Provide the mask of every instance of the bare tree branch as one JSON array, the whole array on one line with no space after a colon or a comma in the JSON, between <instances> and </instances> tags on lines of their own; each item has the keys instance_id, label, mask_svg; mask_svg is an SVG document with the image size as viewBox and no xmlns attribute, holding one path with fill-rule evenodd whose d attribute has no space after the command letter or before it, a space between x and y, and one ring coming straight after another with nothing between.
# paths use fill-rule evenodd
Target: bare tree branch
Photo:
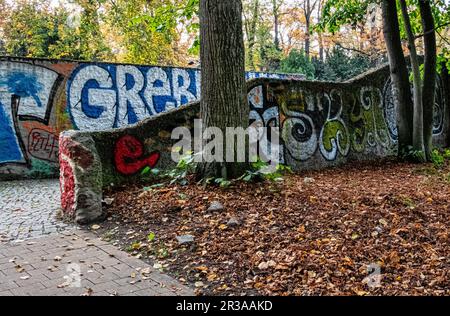
<instances>
[{"instance_id":1,"label":"bare tree branch","mask_svg":"<svg viewBox=\"0 0 450 316\"><path fill-rule=\"evenodd\" d=\"M415 39L418 39L433 32L435 32L441 28L446 26L450 25L450 22L446 22L448 23L445 23L441 25L437 26L433 29L421 34L415 36Z\"/></svg>"}]
</instances>

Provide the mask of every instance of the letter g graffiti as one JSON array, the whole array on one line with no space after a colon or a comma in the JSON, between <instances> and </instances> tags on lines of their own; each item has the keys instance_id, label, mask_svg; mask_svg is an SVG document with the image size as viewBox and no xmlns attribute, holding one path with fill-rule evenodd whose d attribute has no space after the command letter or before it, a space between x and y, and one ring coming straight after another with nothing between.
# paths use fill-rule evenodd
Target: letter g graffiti
<instances>
[{"instance_id":1,"label":"letter g graffiti","mask_svg":"<svg viewBox=\"0 0 450 316\"><path fill-rule=\"evenodd\" d=\"M108 70L95 65L88 65L80 68L68 82L68 109L75 127L81 130L96 130L113 128L116 120L116 113L117 93L115 89L111 75Z\"/></svg>"}]
</instances>

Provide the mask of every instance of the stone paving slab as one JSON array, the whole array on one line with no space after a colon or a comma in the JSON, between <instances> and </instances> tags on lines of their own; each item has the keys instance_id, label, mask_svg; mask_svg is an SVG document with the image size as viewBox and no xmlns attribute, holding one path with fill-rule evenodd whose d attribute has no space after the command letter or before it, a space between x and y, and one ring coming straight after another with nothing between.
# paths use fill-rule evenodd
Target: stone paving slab
<instances>
[{"instance_id":1,"label":"stone paving slab","mask_svg":"<svg viewBox=\"0 0 450 316\"><path fill-rule=\"evenodd\" d=\"M60 207L60 195L59 182L56 178L49 180L36 180L14 181L0 181L0 241L6 241L23 240L31 238L36 238L41 236L54 234L65 230L69 228L67 225L57 220L56 216Z\"/></svg>"},{"instance_id":2,"label":"stone paving slab","mask_svg":"<svg viewBox=\"0 0 450 316\"><path fill-rule=\"evenodd\" d=\"M129 256L128 254L101 240L91 233L80 230L73 229L50 236L19 242L0 243L0 296L14 296L18 295L31 296L69 296L73 295L100 296L170 296L181 295L194 296L194 291L168 276L161 273L140 260Z\"/></svg>"}]
</instances>

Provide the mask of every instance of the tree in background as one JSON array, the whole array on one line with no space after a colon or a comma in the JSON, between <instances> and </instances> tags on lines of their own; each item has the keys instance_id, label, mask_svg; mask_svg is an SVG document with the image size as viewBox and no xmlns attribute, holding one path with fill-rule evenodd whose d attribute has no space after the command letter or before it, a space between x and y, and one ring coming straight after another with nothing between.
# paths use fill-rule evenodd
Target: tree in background
<instances>
[{"instance_id":1,"label":"tree in background","mask_svg":"<svg viewBox=\"0 0 450 316\"><path fill-rule=\"evenodd\" d=\"M91 2L82 3L88 8L81 15L81 21L77 21L74 15L65 6L51 7L49 1L28 1L22 0L17 2L12 6L8 6L4 1L2 9L2 22L0 26L0 31L4 45L4 53L9 55L30 57L59 58L82 60L92 60L111 59L110 50L106 45L92 16L95 10L87 5Z\"/></svg>"},{"instance_id":2,"label":"tree in background","mask_svg":"<svg viewBox=\"0 0 450 316\"><path fill-rule=\"evenodd\" d=\"M0 33L4 46L5 54L30 57L64 58L82 60L101 60L129 62L148 64L186 65L193 57L188 52L190 44L180 45L180 38L198 32L198 24L195 20L195 14L188 14L188 6L198 4L198 0L160 0L156 1L134 0L127 1L121 0L71 0L61 1L59 7L52 7L49 0L20 0L8 5L5 0L0 0ZM173 12L186 4L182 20ZM183 27L188 28L187 33Z\"/></svg>"},{"instance_id":3,"label":"tree in background","mask_svg":"<svg viewBox=\"0 0 450 316\"><path fill-rule=\"evenodd\" d=\"M107 60L112 58L111 52L111 48L107 46L105 39L101 31L99 12L103 0L74 0L75 3L80 6L81 9L79 30L80 48L80 57L84 60Z\"/></svg>"},{"instance_id":4,"label":"tree in background","mask_svg":"<svg viewBox=\"0 0 450 316\"><path fill-rule=\"evenodd\" d=\"M280 50L280 34L279 30L280 26L281 7L283 6L284 2L284 0L271 0L273 20L274 32L274 46L276 50Z\"/></svg>"},{"instance_id":5,"label":"tree in background","mask_svg":"<svg viewBox=\"0 0 450 316\"><path fill-rule=\"evenodd\" d=\"M57 43L59 39L59 29L61 21L66 12L62 12L54 13L50 11L48 6L37 1L18 1L13 9L9 10L6 4L3 4L2 11L5 19L2 26L2 30L4 42L4 49L7 54L16 56L41 57L47 57L51 56L51 47Z\"/></svg>"},{"instance_id":6,"label":"tree in background","mask_svg":"<svg viewBox=\"0 0 450 316\"><path fill-rule=\"evenodd\" d=\"M395 93L394 93L397 103L397 116L399 152L404 153L408 151L408 147L412 145L413 115L412 96L411 96L407 65L403 54L402 47L396 2L389 0L382 0L383 27L389 59L391 72L391 77Z\"/></svg>"},{"instance_id":7,"label":"tree in background","mask_svg":"<svg viewBox=\"0 0 450 316\"><path fill-rule=\"evenodd\" d=\"M402 1L383 0L381 3L384 37L390 64L391 76L397 101L399 154L417 160L431 160L432 151L433 117L433 112L435 101L437 54L444 55L448 52L448 40L440 34L440 28L447 27L450 23L450 10L445 1L414 0ZM351 1L335 0L329 0L325 6L323 26L333 31L339 30L342 26L350 23L354 25L363 20L370 8L375 8L376 2L368 0ZM414 103L411 91L410 78L405 55L406 51L410 52L413 71ZM437 50L436 34L442 38L442 45L440 51ZM419 65L418 55L420 51L424 56L424 65ZM423 74L418 70L422 68Z\"/></svg>"},{"instance_id":8,"label":"tree in background","mask_svg":"<svg viewBox=\"0 0 450 316\"><path fill-rule=\"evenodd\" d=\"M311 59L307 57L305 51L293 49L286 58L282 60L280 70L281 72L290 73L300 73L305 75L309 79L313 79L327 81L344 81L352 78L366 71L375 65L367 56L358 54L349 55L348 52L336 45L323 63L317 56Z\"/></svg>"},{"instance_id":9,"label":"tree in background","mask_svg":"<svg viewBox=\"0 0 450 316\"><path fill-rule=\"evenodd\" d=\"M7 12L8 12L5 0L0 0L0 55L2 55L6 54L6 50L4 36L3 32L4 26L4 25L6 22Z\"/></svg>"},{"instance_id":10,"label":"tree in background","mask_svg":"<svg viewBox=\"0 0 450 316\"><path fill-rule=\"evenodd\" d=\"M260 0L249 0L243 2L243 10L245 37L247 41L246 45L247 49L247 55L246 64L250 70L256 70L255 61L255 47L257 36L257 30L261 12L260 9Z\"/></svg>"},{"instance_id":11,"label":"tree in background","mask_svg":"<svg viewBox=\"0 0 450 316\"><path fill-rule=\"evenodd\" d=\"M300 73L305 75L309 79L315 79L315 69L314 65L310 60L303 49L299 50L293 49L286 58L282 60L281 64L280 71L286 73Z\"/></svg>"},{"instance_id":12,"label":"tree in background","mask_svg":"<svg viewBox=\"0 0 450 316\"><path fill-rule=\"evenodd\" d=\"M312 20L312 16L316 6L319 6L319 0L304 0L303 3L303 8L305 20L305 54L308 58L310 57L311 35L312 25L311 27Z\"/></svg>"},{"instance_id":13,"label":"tree in background","mask_svg":"<svg viewBox=\"0 0 450 316\"><path fill-rule=\"evenodd\" d=\"M199 0L60 0L60 7L50 6L51 0L20 0L15 3L0 0L0 49L5 53L19 56L103 60L148 64L161 64L181 66L198 65L199 53L199 27L198 18ZM370 0L243 0L244 38L247 55L246 66L249 70L278 72L292 50L296 50L295 57L302 49L314 67L314 78L324 80L348 80L348 74L357 74L365 69L359 65L376 65L386 61L386 49L383 37L380 1ZM444 0L434 0L431 8L437 28L438 64L450 60L450 35L448 6ZM406 0L412 32L416 37L418 56L424 52L423 37L417 36L423 33L418 0ZM330 65L333 57L346 59L341 68L357 66L355 72L337 69L338 64ZM402 48L406 49L407 32L404 23L399 24ZM338 45L344 52L339 57L334 50ZM17 9L26 6L32 7L30 11ZM44 34L49 34L48 39L44 39ZM9 31L5 28L7 22Z\"/></svg>"},{"instance_id":14,"label":"tree in background","mask_svg":"<svg viewBox=\"0 0 450 316\"><path fill-rule=\"evenodd\" d=\"M434 110L436 93L436 76L437 54L436 37L435 24L430 1L428 0L419 0L419 6L423 33L424 49L424 78L422 87L423 125L423 134L425 149L426 161L432 161L433 139L432 140L433 134Z\"/></svg>"},{"instance_id":15,"label":"tree in background","mask_svg":"<svg viewBox=\"0 0 450 316\"><path fill-rule=\"evenodd\" d=\"M382 28L380 8L376 1L368 0L358 0L354 1L338 0L325 0L320 7L320 15L315 29L319 33L323 43L327 48L331 47L338 46L350 53L361 55L365 55L375 62L383 61L383 56L385 53L385 46L382 34Z\"/></svg>"},{"instance_id":16,"label":"tree in background","mask_svg":"<svg viewBox=\"0 0 450 316\"><path fill-rule=\"evenodd\" d=\"M399 107L399 146L402 154L414 160L423 161L431 161L433 148L433 124L435 103L437 59L436 32L432 7L430 0L422 0L408 3L417 7L420 15L419 25L422 32L424 61L423 66L423 82L421 78L420 67L417 54L416 37L413 32L409 9L406 1L400 0L400 10L408 45L413 72L413 89L414 99L413 106L411 106L410 86L404 53L401 44L401 36L398 19L397 7L388 1L383 1L384 26L389 59L391 66L391 75L397 94L397 99ZM407 131L405 124L409 127ZM405 141L409 137L408 142Z\"/></svg>"},{"instance_id":17,"label":"tree in background","mask_svg":"<svg viewBox=\"0 0 450 316\"><path fill-rule=\"evenodd\" d=\"M410 59L413 76L413 126L414 126L412 134L412 146L415 151L423 153L425 152L425 147L423 134L424 130L423 111L422 88L422 80L420 70L420 64L415 42L415 37L413 31L406 0L399 0L400 4L404 27L408 43L408 47L410 54ZM420 160L424 160L424 157L421 157Z\"/></svg>"},{"instance_id":18,"label":"tree in background","mask_svg":"<svg viewBox=\"0 0 450 316\"><path fill-rule=\"evenodd\" d=\"M344 81L352 78L366 71L375 65L374 64L367 55L359 54L349 54L347 50L345 50L338 45L333 48L331 53L327 56L325 64L333 71L334 75L334 80L340 81Z\"/></svg>"},{"instance_id":19,"label":"tree in background","mask_svg":"<svg viewBox=\"0 0 450 316\"><path fill-rule=\"evenodd\" d=\"M105 4L106 11L105 18L109 26L111 31L117 35L116 43L119 59L128 62L147 64L159 64L174 65L187 64L189 57L188 51L189 47L180 45L181 32L177 28L181 25L198 31L197 23L190 23L190 21L182 21L180 10L186 5L185 1L158 0L154 1L138 0L108 0ZM194 19L193 14L187 18Z\"/></svg>"}]
</instances>

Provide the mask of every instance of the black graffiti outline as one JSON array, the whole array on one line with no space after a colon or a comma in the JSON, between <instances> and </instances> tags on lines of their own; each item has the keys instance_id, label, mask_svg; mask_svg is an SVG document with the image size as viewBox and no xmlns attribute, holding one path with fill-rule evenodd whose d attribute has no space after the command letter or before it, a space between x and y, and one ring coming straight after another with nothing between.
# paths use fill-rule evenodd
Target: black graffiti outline
<instances>
[{"instance_id":1,"label":"black graffiti outline","mask_svg":"<svg viewBox=\"0 0 450 316\"><path fill-rule=\"evenodd\" d=\"M39 67L50 71L57 75L49 94L49 98L48 102L46 106L46 112L43 119L39 117L31 115L19 115L20 101L19 103L20 97L12 93L11 100L11 117L18 144L23 155L24 162L1 162L0 167L7 166L25 166L29 168L31 167L31 158L29 157L27 149L23 140L23 136L20 127L19 122L30 121L35 121L47 126L49 124L54 102L56 97L57 92L60 86L64 82L64 77L60 74L54 70L48 67L27 62L15 61L9 61L12 63L30 65L34 67ZM5 62L2 59L1 62Z\"/></svg>"},{"instance_id":2,"label":"black graffiti outline","mask_svg":"<svg viewBox=\"0 0 450 316\"><path fill-rule=\"evenodd\" d=\"M442 134L444 130L445 124L445 116L446 108L447 104L444 96L445 94L442 79L440 75L436 73L436 91L434 108L433 119L433 136L438 136ZM387 104L393 105L394 113L397 114L397 110L395 104L393 86L391 78L388 78L383 89L383 109L385 120L386 121L391 138L394 142L398 142L398 126L394 129L392 127L388 122L389 122L387 110L388 110ZM439 113L439 125L440 126L436 127L436 122L435 118L437 113ZM395 117L395 121L396 127L397 125L397 118ZM435 111L438 107L439 112ZM391 107L389 109L392 109L392 105ZM411 85L411 89L413 88Z\"/></svg>"}]
</instances>

